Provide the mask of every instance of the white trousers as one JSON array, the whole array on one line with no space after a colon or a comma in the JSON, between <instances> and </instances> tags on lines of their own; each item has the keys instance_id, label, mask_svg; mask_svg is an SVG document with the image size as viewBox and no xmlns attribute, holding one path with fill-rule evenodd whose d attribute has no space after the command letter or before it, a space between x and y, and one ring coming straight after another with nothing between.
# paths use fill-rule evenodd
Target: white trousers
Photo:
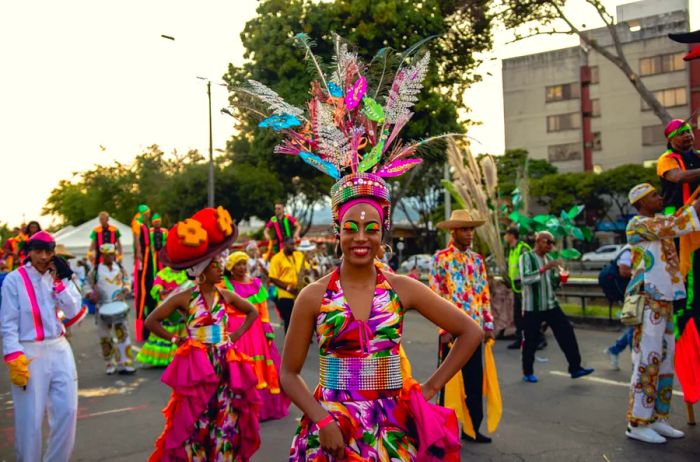
<instances>
[{"instance_id":1,"label":"white trousers","mask_svg":"<svg viewBox=\"0 0 700 462\"><path fill-rule=\"evenodd\" d=\"M41 460L42 446L42 424L45 413L48 411L49 436L44 461L49 462L69 462L75 441L78 398L77 372L71 347L64 337L38 342L22 342L26 357L31 361L29 367L30 376L26 389L11 384L11 389L14 405L17 462L37 462Z\"/></svg>"}]
</instances>

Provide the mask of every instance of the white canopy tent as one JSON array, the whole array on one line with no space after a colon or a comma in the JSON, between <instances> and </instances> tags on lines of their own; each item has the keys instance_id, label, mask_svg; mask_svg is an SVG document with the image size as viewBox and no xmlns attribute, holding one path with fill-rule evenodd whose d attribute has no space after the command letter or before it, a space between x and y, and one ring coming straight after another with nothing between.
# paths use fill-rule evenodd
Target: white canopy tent
<instances>
[{"instance_id":1,"label":"white canopy tent","mask_svg":"<svg viewBox=\"0 0 700 462\"><path fill-rule=\"evenodd\" d=\"M54 234L57 244L62 244L77 258L81 258L86 256L91 242L90 235L94 229L99 225L99 217L94 218L76 227L69 226L60 230ZM122 266L130 273L133 266L133 235L130 226L122 223L110 217L109 223L119 229L121 235L120 239L123 251L123 257Z\"/></svg>"}]
</instances>

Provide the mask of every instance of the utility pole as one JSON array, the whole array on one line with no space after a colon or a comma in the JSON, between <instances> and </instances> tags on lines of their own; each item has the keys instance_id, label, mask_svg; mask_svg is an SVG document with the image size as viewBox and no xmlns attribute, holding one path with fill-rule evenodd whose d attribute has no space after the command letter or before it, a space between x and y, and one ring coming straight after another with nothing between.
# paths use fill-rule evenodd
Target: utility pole
<instances>
[{"instance_id":1,"label":"utility pole","mask_svg":"<svg viewBox=\"0 0 700 462\"><path fill-rule=\"evenodd\" d=\"M214 207L215 196L214 195L214 174L213 151L212 119L211 89L211 81L207 79L207 86L209 127L209 158L208 181L208 207Z\"/></svg>"}]
</instances>

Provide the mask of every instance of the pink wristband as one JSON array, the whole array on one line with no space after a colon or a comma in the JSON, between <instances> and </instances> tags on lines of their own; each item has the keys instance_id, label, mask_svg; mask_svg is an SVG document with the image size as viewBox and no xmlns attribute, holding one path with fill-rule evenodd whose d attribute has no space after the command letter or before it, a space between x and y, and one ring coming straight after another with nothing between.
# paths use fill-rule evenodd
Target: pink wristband
<instances>
[{"instance_id":1,"label":"pink wristband","mask_svg":"<svg viewBox=\"0 0 700 462\"><path fill-rule=\"evenodd\" d=\"M320 430L324 427L330 423L334 421L333 415L329 414L328 415L316 423L317 428Z\"/></svg>"}]
</instances>

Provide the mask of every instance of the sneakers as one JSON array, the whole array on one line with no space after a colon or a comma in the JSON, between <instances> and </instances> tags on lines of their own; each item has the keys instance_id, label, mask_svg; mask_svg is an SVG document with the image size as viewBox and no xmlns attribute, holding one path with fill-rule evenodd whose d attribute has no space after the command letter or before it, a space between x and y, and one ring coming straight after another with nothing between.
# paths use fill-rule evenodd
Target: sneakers
<instances>
[{"instance_id":1,"label":"sneakers","mask_svg":"<svg viewBox=\"0 0 700 462\"><path fill-rule=\"evenodd\" d=\"M136 369L131 365L120 365L118 368L118 374L123 375L131 375L135 373Z\"/></svg>"},{"instance_id":2,"label":"sneakers","mask_svg":"<svg viewBox=\"0 0 700 462\"><path fill-rule=\"evenodd\" d=\"M674 428L665 420L657 420L648 426L655 432L663 437L675 439L684 437L684 433L681 431Z\"/></svg>"},{"instance_id":3,"label":"sneakers","mask_svg":"<svg viewBox=\"0 0 700 462\"><path fill-rule=\"evenodd\" d=\"M106 366L106 367L105 371L107 375L113 375L116 371L116 365L112 363L108 363Z\"/></svg>"},{"instance_id":4,"label":"sneakers","mask_svg":"<svg viewBox=\"0 0 700 462\"><path fill-rule=\"evenodd\" d=\"M538 382L538 378L536 375L532 374L525 374L522 379L525 382L532 383L536 383Z\"/></svg>"},{"instance_id":5,"label":"sneakers","mask_svg":"<svg viewBox=\"0 0 700 462\"><path fill-rule=\"evenodd\" d=\"M625 435L630 438L647 443L654 444L661 444L666 442L667 440L649 426L638 426L636 427L628 426Z\"/></svg>"},{"instance_id":6,"label":"sneakers","mask_svg":"<svg viewBox=\"0 0 700 462\"><path fill-rule=\"evenodd\" d=\"M595 371L594 370L593 368L578 368L580 369L574 371L570 373L572 379L576 379L590 374Z\"/></svg>"},{"instance_id":7,"label":"sneakers","mask_svg":"<svg viewBox=\"0 0 700 462\"><path fill-rule=\"evenodd\" d=\"M609 348L606 348L603 353L607 356L612 368L615 370L620 370L620 368L619 355L617 354L612 353Z\"/></svg>"}]
</instances>

